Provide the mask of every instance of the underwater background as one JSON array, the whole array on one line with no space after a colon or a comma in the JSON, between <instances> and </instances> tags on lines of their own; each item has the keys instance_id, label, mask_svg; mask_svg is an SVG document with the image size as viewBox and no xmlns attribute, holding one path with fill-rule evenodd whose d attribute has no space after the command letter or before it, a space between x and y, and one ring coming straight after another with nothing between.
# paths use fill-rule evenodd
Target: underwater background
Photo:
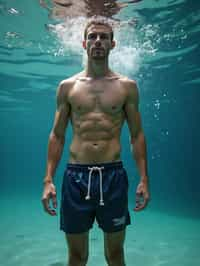
<instances>
[{"instance_id":1,"label":"underwater background","mask_svg":"<svg viewBox=\"0 0 200 266\"><path fill-rule=\"evenodd\" d=\"M200 241L200 158L199 154L200 142L200 103L200 2L189 0L144 0L127 4L128 1L107 1L107 9L97 14L105 16L113 23L117 45L111 54L110 63L111 68L137 81L140 95L140 109L148 150L148 170L150 181L151 201L145 210L137 213L133 211L135 204L135 193L139 178L137 167L131 155L127 125L124 125L121 138L122 150L122 159L129 176L129 208L131 216L131 225L127 227L125 253L127 266L137 266L141 265L152 266L200 266L200 255L199 251ZM47 1L21 0L8 0L0 2L0 118L1 125L0 136L0 200L1 204L0 233L0 265L5 266L15 265L62 266L66 265L67 249L63 232L59 231L59 203L56 217L49 216L44 212L41 202L43 187L42 183L46 169L47 145L49 134L52 128L56 104L56 89L60 81L82 70L86 59L81 43L83 30L87 20L95 12L94 7L81 7L82 1L75 1L75 6L68 7ZM101 266L106 265L103 253L103 233L95 223L90 234L90 250L88 266ZM62 179L69 153L72 132L70 124L66 133L65 148L55 176L58 200L60 204L60 191Z\"/></svg>"}]
</instances>

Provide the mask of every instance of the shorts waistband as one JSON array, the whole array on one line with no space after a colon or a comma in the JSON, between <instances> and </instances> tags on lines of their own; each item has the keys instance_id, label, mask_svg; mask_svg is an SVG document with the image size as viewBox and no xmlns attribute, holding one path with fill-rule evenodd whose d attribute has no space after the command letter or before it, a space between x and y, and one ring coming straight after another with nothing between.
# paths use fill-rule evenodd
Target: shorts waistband
<instances>
[{"instance_id":1,"label":"shorts waistband","mask_svg":"<svg viewBox=\"0 0 200 266\"><path fill-rule=\"evenodd\" d=\"M88 190L87 195L84 199L88 200L91 198L90 193L92 177L93 170L94 171L99 173L100 185L99 190L100 188L100 206L104 206L102 183L103 176L102 171L103 170L111 169L115 168L122 168L123 165L121 160L119 161L110 162L100 163L85 164L75 163L67 163L67 169L76 169L76 172L78 169L84 171L87 169L88 173Z\"/></svg>"},{"instance_id":2,"label":"shorts waistband","mask_svg":"<svg viewBox=\"0 0 200 266\"><path fill-rule=\"evenodd\" d=\"M99 163L84 164L78 163L67 163L66 167L69 168L73 168L88 169L90 167L104 167L104 169L112 168L116 168L120 167L119 168L123 167L123 163L120 159L120 161L109 162Z\"/></svg>"}]
</instances>

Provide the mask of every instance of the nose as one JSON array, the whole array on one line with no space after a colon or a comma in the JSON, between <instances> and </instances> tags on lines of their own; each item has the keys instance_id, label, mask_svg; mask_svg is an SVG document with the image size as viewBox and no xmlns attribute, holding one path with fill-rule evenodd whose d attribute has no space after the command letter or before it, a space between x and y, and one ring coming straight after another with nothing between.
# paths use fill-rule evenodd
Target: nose
<instances>
[{"instance_id":1,"label":"nose","mask_svg":"<svg viewBox=\"0 0 200 266\"><path fill-rule=\"evenodd\" d=\"M101 42L100 37L98 34L95 42L95 46L98 47L100 47L101 46Z\"/></svg>"}]
</instances>

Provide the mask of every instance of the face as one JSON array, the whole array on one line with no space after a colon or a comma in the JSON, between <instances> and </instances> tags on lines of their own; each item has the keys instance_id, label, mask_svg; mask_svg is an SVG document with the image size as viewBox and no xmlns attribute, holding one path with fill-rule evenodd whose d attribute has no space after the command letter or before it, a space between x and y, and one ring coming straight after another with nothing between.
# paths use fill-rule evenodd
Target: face
<instances>
[{"instance_id":1,"label":"face","mask_svg":"<svg viewBox=\"0 0 200 266\"><path fill-rule=\"evenodd\" d=\"M115 42L113 41L111 41L111 32L109 28L103 25L92 25L88 28L87 33L86 40L83 41L83 46L87 51L88 57L89 57L96 60L103 60L108 57L110 50L114 48L115 44Z\"/></svg>"}]
</instances>

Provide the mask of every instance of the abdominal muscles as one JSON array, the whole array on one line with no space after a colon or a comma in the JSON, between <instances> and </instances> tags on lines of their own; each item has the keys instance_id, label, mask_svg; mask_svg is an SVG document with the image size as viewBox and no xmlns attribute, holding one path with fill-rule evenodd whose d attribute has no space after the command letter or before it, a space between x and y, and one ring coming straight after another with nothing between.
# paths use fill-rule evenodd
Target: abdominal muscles
<instances>
[{"instance_id":1,"label":"abdominal muscles","mask_svg":"<svg viewBox=\"0 0 200 266\"><path fill-rule=\"evenodd\" d=\"M97 115L92 117L87 117L87 119L75 119L72 124L73 124L73 138L70 149L70 162L89 163L97 162L114 161L120 159L120 134L122 121L117 115L114 119L111 117L103 117L101 113L101 117Z\"/></svg>"}]
</instances>

